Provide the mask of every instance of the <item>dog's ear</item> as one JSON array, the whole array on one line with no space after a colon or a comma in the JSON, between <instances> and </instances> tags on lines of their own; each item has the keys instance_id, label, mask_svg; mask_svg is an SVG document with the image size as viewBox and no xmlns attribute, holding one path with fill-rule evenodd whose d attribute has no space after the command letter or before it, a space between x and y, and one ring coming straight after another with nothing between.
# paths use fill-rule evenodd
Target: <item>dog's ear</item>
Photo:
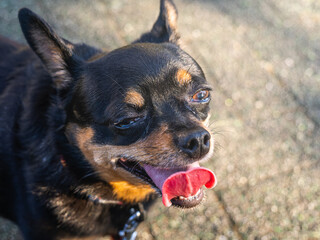
<instances>
[{"instance_id":1,"label":"dog's ear","mask_svg":"<svg viewBox=\"0 0 320 240\"><path fill-rule=\"evenodd\" d=\"M30 46L33 50L40 58L51 76L52 77L57 88L62 88L68 86L72 80L71 73L71 69L75 64L75 59L73 55L73 45L69 42L59 37L46 22L30 10L26 8L24 8L19 11L19 19L22 30L27 41Z\"/></svg>"},{"instance_id":2,"label":"dog's ear","mask_svg":"<svg viewBox=\"0 0 320 240\"><path fill-rule=\"evenodd\" d=\"M175 5L172 0L161 0L160 3L160 13L157 20L156 21L151 30L151 31L144 34L137 40L134 42L155 42L153 43L169 42L173 43L178 44L180 36L177 32L177 23L178 13Z\"/></svg>"}]
</instances>

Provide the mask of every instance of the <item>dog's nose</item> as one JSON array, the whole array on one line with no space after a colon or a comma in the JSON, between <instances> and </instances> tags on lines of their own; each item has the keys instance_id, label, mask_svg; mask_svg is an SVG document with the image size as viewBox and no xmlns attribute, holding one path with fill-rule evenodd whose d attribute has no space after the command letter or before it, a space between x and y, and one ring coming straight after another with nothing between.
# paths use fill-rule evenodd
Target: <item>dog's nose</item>
<instances>
[{"instance_id":1,"label":"dog's nose","mask_svg":"<svg viewBox=\"0 0 320 240\"><path fill-rule=\"evenodd\" d=\"M180 136L178 140L180 149L184 152L188 154L190 158L198 158L198 159L206 155L208 152L210 148L210 139L211 137L209 132L204 129L198 130L200 129L198 129L191 132L188 132L188 134L181 136Z\"/></svg>"}]
</instances>

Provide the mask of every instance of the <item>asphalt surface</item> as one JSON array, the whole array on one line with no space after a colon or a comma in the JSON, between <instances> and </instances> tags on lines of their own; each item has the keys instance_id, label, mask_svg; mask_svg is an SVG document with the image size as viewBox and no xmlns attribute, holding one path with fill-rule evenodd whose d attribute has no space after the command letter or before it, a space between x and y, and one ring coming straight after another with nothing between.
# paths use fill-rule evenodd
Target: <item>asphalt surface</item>
<instances>
[{"instance_id":1,"label":"asphalt surface","mask_svg":"<svg viewBox=\"0 0 320 240\"><path fill-rule=\"evenodd\" d=\"M190 211L184 211L172 208L167 209L159 202L150 213L147 222L140 227L139 239L262 239L320 239L320 37L320 2L316 0L197 0L175 0L179 13L179 30L182 36L183 48L193 56L201 65L214 89L213 94L211 128L217 143L214 158L203 165L214 170L218 179L218 184L214 190L209 190L204 204ZM28 7L36 12L53 25L60 35L74 42L85 42L98 47L113 49L129 43L151 27L158 14L158 0L67 1L11 0L0 0L0 34L7 36L20 42L24 41L16 16L19 8ZM0 239L15 239L17 232L15 227L0 220Z\"/></svg>"}]
</instances>

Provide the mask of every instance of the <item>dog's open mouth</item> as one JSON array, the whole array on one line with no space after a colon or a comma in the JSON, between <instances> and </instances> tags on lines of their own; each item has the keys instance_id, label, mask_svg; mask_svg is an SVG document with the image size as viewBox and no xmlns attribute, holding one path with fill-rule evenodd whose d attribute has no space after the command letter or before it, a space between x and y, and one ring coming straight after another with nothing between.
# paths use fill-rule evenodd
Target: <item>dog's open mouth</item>
<instances>
[{"instance_id":1,"label":"dog's open mouth","mask_svg":"<svg viewBox=\"0 0 320 240\"><path fill-rule=\"evenodd\" d=\"M199 204L204 197L204 193L202 189L203 184L207 188L213 188L216 183L216 179L214 173L208 169L200 167L198 161L181 168L160 168L145 164L141 166L137 161L133 161L122 158L117 161L117 165L123 168L156 188L162 195L162 201L165 206L168 207L172 205L184 208L191 208Z\"/></svg>"}]
</instances>

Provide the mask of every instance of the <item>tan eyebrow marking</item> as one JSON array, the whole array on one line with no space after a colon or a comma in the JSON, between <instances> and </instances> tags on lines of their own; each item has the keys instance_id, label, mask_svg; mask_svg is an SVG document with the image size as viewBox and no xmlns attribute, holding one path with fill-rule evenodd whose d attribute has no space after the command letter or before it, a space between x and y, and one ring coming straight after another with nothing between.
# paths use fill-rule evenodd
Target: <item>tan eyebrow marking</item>
<instances>
[{"instance_id":1,"label":"tan eyebrow marking","mask_svg":"<svg viewBox=\"0 0 320 240\"><path fill-rule=\"evenodd\" d=\"M179 84L182 85L188 84L191 80L192 76L191 78L190 72L189 74L186 70L182 69L179 69L176 74L176 78Z\"/></svg>"},{"instance_id":2,"label":"tan eyebrow marking","mask_svg":"<svg viewBox=\"0 0 320 240\"><path fill-rule=\"evenodd\" d=\"M144 106L145 102L145 101L141 94L136 91L132 89L127 92L127 93L124 101L129 104L131 104L137 107L141 107L140 108Z\"/></svg>"}]
</instances>

